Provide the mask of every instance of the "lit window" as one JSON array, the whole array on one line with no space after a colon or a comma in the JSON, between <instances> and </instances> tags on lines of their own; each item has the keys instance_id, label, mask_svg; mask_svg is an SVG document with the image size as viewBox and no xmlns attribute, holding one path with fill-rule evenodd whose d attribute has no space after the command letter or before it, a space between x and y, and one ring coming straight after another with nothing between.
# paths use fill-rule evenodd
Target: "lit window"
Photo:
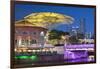
<instances>
[{"instance_id":1,"label":"lit window","mask_svg":"<svg viewBox=\"0 0 100 69\"><path fill-rule=\"evenodd\" d=\"M22 45L26 44L25 43L25 40L22 40Z\"/></svg>"}]
</instances>

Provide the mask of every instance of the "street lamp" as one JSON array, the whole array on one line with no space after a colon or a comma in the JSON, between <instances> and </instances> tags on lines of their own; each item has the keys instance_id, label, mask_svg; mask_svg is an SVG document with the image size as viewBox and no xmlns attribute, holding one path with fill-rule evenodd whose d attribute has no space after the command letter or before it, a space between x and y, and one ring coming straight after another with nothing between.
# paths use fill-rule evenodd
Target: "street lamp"
<instances>
[{"instance_id":1,"label":"street lamp","mask_svg":"<svg viewBox=\"0 0 100 69\"><path fill-rule=\"evenodd\" d=\"M44 36L45 36L43 31L41 31L40 34L40 45L43 49L44 43Z\"/></svg>"}]
</instances>

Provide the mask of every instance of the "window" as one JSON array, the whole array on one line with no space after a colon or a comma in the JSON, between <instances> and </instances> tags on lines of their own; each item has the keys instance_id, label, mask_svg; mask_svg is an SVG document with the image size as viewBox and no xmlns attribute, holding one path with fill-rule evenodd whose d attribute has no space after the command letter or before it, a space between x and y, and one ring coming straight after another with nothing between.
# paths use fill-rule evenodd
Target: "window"
<instances>
[{"instance_id":1,"label":"window","mask_svg":"<svg viewBox=\"0 0 100 69\"><path fill-rule=\"evenodd\" d=\"M25 45L25 40L22 40L22 45Z\"/></svg>"},{"instance_id":2,"label":"window","mask_svg":"<svg viewBox=\"0 0 100 69\"><path fill-rule=\"evenodd\" d=\"M24 31L23 34L25 34L25 35L29 33Z\"/></svg>"},{"instance_id":3,"label":"window","mask_svg":"<svg viewBox=\"0 0 100 69\"><path fill-rule=\"evenodd\" d=\"M36 40L32 40L31 43L32 44L36 44L37 43Z\"/></svg>"},{"instance_id":4,"label":"window","mask_svg":"<svg viewBox=\"0 0 100 69\"><path fill-rule=\"evenodd\" d=\"M36 32L33 32L30 34L35 35L36 35Z\"/></svg>"}]
</instances>

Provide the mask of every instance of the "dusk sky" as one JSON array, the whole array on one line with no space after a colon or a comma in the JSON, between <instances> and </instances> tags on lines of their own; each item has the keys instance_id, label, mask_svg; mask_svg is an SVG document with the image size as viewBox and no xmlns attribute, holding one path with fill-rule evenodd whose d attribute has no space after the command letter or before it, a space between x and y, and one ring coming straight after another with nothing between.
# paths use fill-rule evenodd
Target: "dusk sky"
<instances>
[{"instance_id":1,"label":"dusk sky","mask_svg":"<svg viewBox=\"0 0 100 69\"><path fill-rule=\"evenodd\" d=\"M90 32L94 33L94 15L95 9L94 8L90 8L76 7L72 6L74 7L70 6L68 6L64 7L66 6L61 6L47 5L42 5L36 4L38 5L34 4L36 5L32 4L16 4L15 7L15 19L16 21L19 20L23 19L24 17L32 13L41 12L53 12L62 14L70 16L74 18L75 19L72 25L70 26L79 26L80 22L80 19L83 19L84 17L85 21L85 26L86 32ZM67 29L67 25L62 25L56 28L59 30L66 31Z\"/></svg>"}]
</instances>

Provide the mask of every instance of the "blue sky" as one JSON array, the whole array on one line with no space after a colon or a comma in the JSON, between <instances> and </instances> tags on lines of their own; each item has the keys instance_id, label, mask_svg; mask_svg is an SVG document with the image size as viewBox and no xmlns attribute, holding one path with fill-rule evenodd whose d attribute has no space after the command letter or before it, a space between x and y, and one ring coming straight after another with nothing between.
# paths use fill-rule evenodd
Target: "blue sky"
<instances>
[{"instance_id":1,"label":"blue sky","mask_svg":"<svg viewBox=\"0 0 100 69\"><path fill-rule=\"evenodd\" d=\"M34 4L36 5L32 4L16 4L15 7L15 19L16 21L22 19L24 19L22 18L32 13L39 12L53 12L62 14L71 16L72 17L75 19L72 25L70 26L79 26L80 20L81 19L83 19L84 17L85 21L85 28L86 32L90 32L94 33L94 15L95 9L93 8L88 8L76 7L72 6L74 7L70 6L68 6L64 7L66 6L61 6L47 5L42 5L36 4L38 5ZM56 28L56 29L64 31L67 31L67 25L62 25Z\"/></svg>"}]
</instances>

